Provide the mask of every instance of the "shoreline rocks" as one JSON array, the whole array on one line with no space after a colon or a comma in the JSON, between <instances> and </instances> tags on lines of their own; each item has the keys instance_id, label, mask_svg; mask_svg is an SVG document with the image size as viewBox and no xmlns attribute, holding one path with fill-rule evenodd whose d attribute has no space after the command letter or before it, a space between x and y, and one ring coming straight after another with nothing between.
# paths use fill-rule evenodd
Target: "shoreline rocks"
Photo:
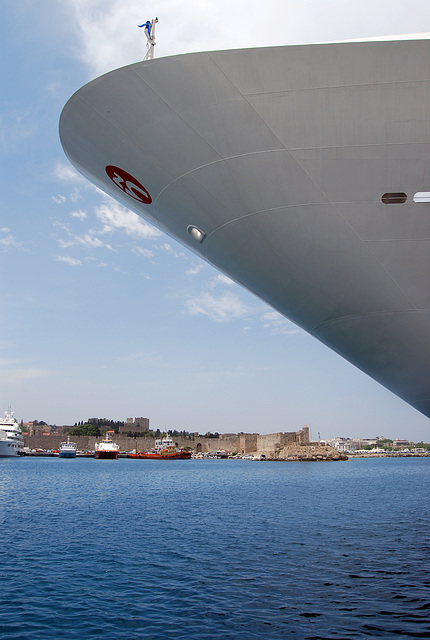
<instances>
[{"instance_id":1,"label":"shoreline rocks","mask_svg":"<svg viewBox=\"0 0 430 640\"><path fill-rule=\"evenodd\" d=\"M274 457L270 456L269 459L283 461L344 461L348 460L348 456L344 452L340 452L328 445L320 445L317 443L311 443L308 445L291 445L284 447L277 452L276 451Z\"/></svg>"}]
</instances>

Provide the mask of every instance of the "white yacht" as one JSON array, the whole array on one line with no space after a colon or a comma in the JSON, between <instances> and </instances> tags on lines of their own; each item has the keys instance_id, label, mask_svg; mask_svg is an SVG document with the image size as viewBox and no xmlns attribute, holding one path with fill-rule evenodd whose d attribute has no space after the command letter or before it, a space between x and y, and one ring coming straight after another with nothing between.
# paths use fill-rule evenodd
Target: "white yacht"
<instances>
[{"instance_id":1,"label":"white yacht","mask_svg":"<svg viewBox=\"0 0 430 640\"><path fill-rule=\"evenodd\" d=\"M0 457L9 457L23 454L24 446L22 433L18 423L14 417L14 413L8 408L4 415L4 419L0 419Z\"/></svg>"}]
</instances>

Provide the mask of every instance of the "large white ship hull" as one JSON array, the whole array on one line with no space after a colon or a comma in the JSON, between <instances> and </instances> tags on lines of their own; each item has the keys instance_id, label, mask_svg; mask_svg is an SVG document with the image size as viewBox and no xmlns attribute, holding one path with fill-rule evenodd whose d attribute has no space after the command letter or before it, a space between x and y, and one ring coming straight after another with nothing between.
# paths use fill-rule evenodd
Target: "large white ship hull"
<instances>
[{"instance_id":1,"label":"large white ship hull","mask_svg":"<svg viewBox=\"0 0 430 640\"><path fill-rule=\"evenodd\" d=\"M9 440L0 440L0 457L12 457L20 455L21 450L17 443L13 442Z\"/></svg>"},{"instance_id":2,"label":"large white ship hull","mask_svg":"<svg viewBox=\"0 0 430 640\"><path fill-rule=\"evenodd\" d=\"M414 193L430 191L430 40L309 45L189 54L134 64L100 77L79 90L64 107L60 123L60 135L67 157L89 180L193 250L426 415L430 417L430 203L414 203ZM383 194L406 194L404 203L383 204Z\"/></svg>"}]
</instances>

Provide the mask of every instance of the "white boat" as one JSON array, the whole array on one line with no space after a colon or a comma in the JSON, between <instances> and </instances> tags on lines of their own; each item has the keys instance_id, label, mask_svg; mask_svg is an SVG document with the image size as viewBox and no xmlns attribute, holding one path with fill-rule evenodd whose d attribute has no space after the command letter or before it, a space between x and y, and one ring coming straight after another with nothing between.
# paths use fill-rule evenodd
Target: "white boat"
<instances>
[{"instance_id":1,"label":"white boat","mask_svg":"<svg viewBox=\"0 0 430 640\"><path fill-rule=\"evenodd\" d=\"M65 105L60 120L60 135L64 150L74 166L94 184L172 236L430 418L430 174L430 39L317 44L196 53L150 60L112 71L81 88Z\"/></svg>"},{"instance_id":2,"label":"white boat","mask_svg":"<svg viewBox=\"0 0 430 640\"><path fill-rule=\"evenodd\" d=\"M99 443L95 443L94 454L95 459L117 459L119 452L119 445L113 442L112 438L110 436L115 432L111 431L107 431L103 440Z\"/></svg>"},{"instance_id":3,"label":"white boat","mask_svg":"<svg viewBox=\"0 0 430 640\"><path fill-rule=\"evenodd\" d=\"M75 458L77 451L77 444L70 441L70 436L68 436L66 442L61 442L59 449L59 457L64 458Z\"/></svg>"},{"instance_id":4,"label":"white boat","mask_svg":"<svg viewBox=\"0 0 430 640\"><path fill-rule=\"evenodd\" d=\"M24 451L24 445L22 432L17 421L14 417L14 413L8 408L4 415L5 417L0 420L0 457L11 457L13 456L22 455Z\"/></svg>"}]
</instances>

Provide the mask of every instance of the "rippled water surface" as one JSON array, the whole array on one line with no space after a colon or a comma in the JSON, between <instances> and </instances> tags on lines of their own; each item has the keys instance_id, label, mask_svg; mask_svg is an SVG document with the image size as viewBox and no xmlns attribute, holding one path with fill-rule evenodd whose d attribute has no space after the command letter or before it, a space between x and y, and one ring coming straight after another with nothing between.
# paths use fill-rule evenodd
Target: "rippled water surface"
<instances>
[{"instance_id":1,"label":"rippled water surface","mask_svg":"<svg viewBox=\"0 0 430 640\"><path fill-rule=\"evenodd\" d=\"M366 459L332 463L278 463L223 460L193 460L167 461L24 458L0 460L0 637L11 639L93 639L114 640L163 639L236 640L292 638L323 639L430 637L430 458Z\"/></svg>"}]
</instances>

